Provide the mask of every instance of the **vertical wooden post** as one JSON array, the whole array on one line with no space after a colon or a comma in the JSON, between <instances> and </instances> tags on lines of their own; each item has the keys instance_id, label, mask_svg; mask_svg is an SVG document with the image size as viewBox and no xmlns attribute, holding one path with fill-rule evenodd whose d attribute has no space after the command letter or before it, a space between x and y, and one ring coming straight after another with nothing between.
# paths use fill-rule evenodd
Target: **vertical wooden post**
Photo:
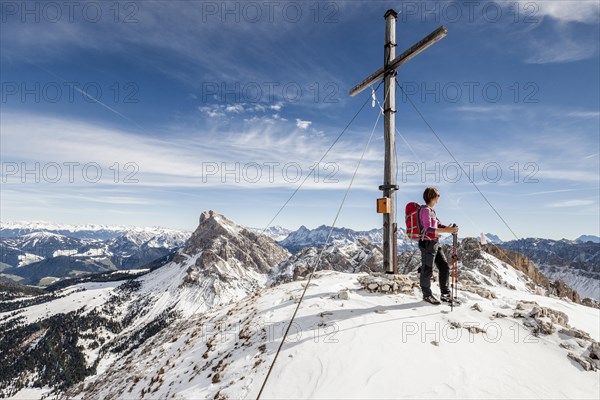
<instances>
[{"instance_id":1,"label":"vertical wooden post","mask_svg":"<svg viewBox=\"0 0 600 400\"><path fill-rule=\"evenodd\" d=\"M408 61L447 35L448 31L444 25L440 27L396 57L396 26L397 14L392 8L385 13L386 26L384 52L384 66L355 86L349 92L350 96L354 96L371 86L374 82L384 78L384 132L385 148L384 171L384 182L379 188L383 193L384 200L378 199L378 213L383 213L383 262L386 273L397 273L397 228L394 223L396 212L395 192L398 188L395 179L396 162L395 157L395 84L396 68ZM386 206L380 208L380 204Z\"/></svg>"},{"instance_id":2,"label":"vertical wooden post","mask_svg":"<svg viewBox=\"0 0 600 400\"><path fill-rule=\"evenodd\" d=\"M384 69L387 71L384 76L384 136L385 146L384 169L384 181L382 186L383 196L389 198L391 204L390 213L383 213L383 240L384 270L389 274L397 273L397 266L395 263L397 250L394 245L396 241L394 237L395 234L393 225L396 205L395 202L395 160L394 154L395 126L395 77L396 73L394 69L388 69L390 63L394 60L396 51L396 25L397 13L391 9L385 13L386 26L384 54Z\"/></svg>"}]
</instances>

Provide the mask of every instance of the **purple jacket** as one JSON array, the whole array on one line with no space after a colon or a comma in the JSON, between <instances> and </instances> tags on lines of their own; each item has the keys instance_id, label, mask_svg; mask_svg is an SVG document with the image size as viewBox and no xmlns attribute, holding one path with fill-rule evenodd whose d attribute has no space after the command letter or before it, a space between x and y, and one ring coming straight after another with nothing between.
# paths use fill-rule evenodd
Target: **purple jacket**
<instances>
[{"instance_id":1,"label":"purple jacket","mask_svg":"<svg viewBox=\"0 0 600 400\"><path fill-rule=\"evenodd\" d=\"M447 226L442 224L437 218L434 210L428 206L423 206L420 210L419 214L420 222L423 234L423 240L438 240L435 230L437 228L444 228Z\"/></svg>"}]
</instances>

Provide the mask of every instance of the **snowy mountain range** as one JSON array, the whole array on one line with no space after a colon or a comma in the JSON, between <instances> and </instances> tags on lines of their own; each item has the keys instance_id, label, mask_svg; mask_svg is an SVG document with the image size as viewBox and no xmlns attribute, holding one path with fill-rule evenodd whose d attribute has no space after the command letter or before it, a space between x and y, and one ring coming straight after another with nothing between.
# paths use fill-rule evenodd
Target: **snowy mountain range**
<instances>
[{"instance_id":1,"label":"snowy mountain range","mask_svg":"<svg viewBox=\"0 0 600 400\"><path fill-rule=\"evenodd\" d=\"M12 237L24 235L37 232L49 232L73 238L105 240L121 236L126 232L143 233L148 233L156 235L164 234L162 235L185 233L185 232L159 227L142 227L114 225L83 224L81 225L60 224L49 222L39 221L27 222L0 222L0 237Z\"/></svg>"},{"instance_id":2,"label":"snowy mountain range","mask_svg":"<svg viewBox=\"0 0 600 400\"><path fill-rule=\"evenodd\" d=\"M274 240L278 242L284 240L289 234L293 232L292 230L279 226L270 227L266 228L250 228L250 230L258 234L264 234L270 237Z\"/></svg>"},{"instance_id":3,"label":"snowy mountain range","mask_svg":"<svg viewBox=\"0 0 600 400\"><path fill-rule=\"evenodd\" d=\"M560 279L577 290L582 298L589 297L600 302L600 244L592 243L594 237L589 235L580 237L577 241L541 239L534 238L503 242L496 234L486 233L485 238L487 243L498 245L510 250L521 252L531 258L543 273L551 280ZM286 238L278 242L291 252L296 253L310 247L320 247L325 243L330 227L323 225L311 230L302 225L298 230L290 232ZM375 229L368 231L357 231L346 228L334 228L330 243L340 246L356 243L361 239L365 239L378 246L382 246L383 235L381 229ZM398 237L398 251L413 251L417 249L416 243L406 238L404 229L399 228ZM440 241L445 244L451 244L453 238L449 234Z\"/></svg>"},{"instance_id":4,"label":"snowy mountain range","mask_svg":"<svg viewBox=\"0 0 600 400\"><path fill-rule=\"evenodd\" d=\"M298 230L289 233L287 237L279 243L293 253L295 253L304 248L311 247L318 247L324 245L330 230L330 226L322 225L314 229L309 229L302 225ZM382 229L374 229L367 231L356 231L348 228L334 227L330 239L330 243L335 244L348 244L353 243L361 239L365 239L378 246L382 246L383 240L383 233ZM398 249L411 248L410 240L405 235L403 229L398 228Z\"/></svg>"},{"instance_id":5,"label":"snowy mountain range","mask_svg":"<svg viewBox=\"0 0 600 400\"><path fill-rule=\"evenodd\" d=\"M0 223L0 279L9 280L26 284L51 284L61 279L92 273L138 268L181 247L191 233L161 228L144 228L98 225L63 225L44 222L14 223ZM531 239L504 242L495 234L485 233L486 242L521 252L529 256L549 279L560 279L577 290L582 297L590 297L600 301L600 283L599 268L600 248L596 243L597 236L583 235L574 241L567 240ZM330 227L324 225L310 230L304 226L294 231L276 225L267 229L249 228L251 232L265 234L293 253L297 253L311 247L322 247L329 233ZM382 247L382 228L365 231L357 231L346 228L334 228L329 246L337 248L355 245L361 240L365 240ZM417 245L405 237L403 228L398 229L398 251L414 251ZM451 244L451 236L446 236L441 243Z\"/></svg>"},{"instance_id":6,"label":"snowy mountain range","mask_svg":"<svg viewBox=\"0 0 600 400\"><path fill-rule=\"evenodd\" d=\"M42 223L3 223L0 227L0 279L9 280L24 284L37 285L47 285L61 279L85 274L126 269L135 269L163 256L182 246L189 237L190 233L161 228L145 228L115 227L91 225L73 226Z\"/></svg>"},{"instance_id":7,"label":"snowy mountain range","mask_svg":"<svg viewBox=\"0 0 600 400\"><path fill-rule=\"evenodd\" d=\"M600 305L589 301L585 307L567 286L544 286L542 275L524 256L513 265L514 253L490 253L475 239L464 239L460 253L459 297L464 304L450 312L450 306L433 306L422 301L411 259L402 274L392 277L379 273L381 250L365 239L330 245L319 258L320 248L305 248L293 255L269 237L239 225L210 210L201 214L198 228L175 254L131 279L115 280L100 278L44 291L14 284L0 285L0 396L73 399L94 398L128 399L133 398L256 398L293 311L306 284L305 279L317 260L321 260L266 388L263 398L302 398L497 397L595 398L600 388Z\"/></svg>"},{"instance_id":8,"label":"snowy mountain range","mask_svg":"<svg viewBox=\"0 0 600 400\"><path fill-rule=\"evenodd\" d=\"M582 242L563 239L558 241L547 239L529 238L502 243L502 247L522 253L532 260L545 275L552 280L561 279L579 292L582 297L590 297L600 301L600 244L590 241Z\"/></svg>"},{"instance_id":9,"label":"snowy mountain range","mask_svg":"<svg viewBox=\"0 0 600 400\"><path fill-rule=\"evenodd\" d=\"M599 236L591 235L582 235L576 239L575 240L576 242L583 243L587 242L600 243L600 238Z\"/></svg>"}]
</instances>

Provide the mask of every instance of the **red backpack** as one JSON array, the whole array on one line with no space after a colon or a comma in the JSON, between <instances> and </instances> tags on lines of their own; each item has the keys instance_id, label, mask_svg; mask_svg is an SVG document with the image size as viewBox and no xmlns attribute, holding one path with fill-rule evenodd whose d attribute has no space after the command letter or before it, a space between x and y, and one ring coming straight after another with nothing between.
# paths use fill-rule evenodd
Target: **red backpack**
<instances>
[{"instance_id":1,"label":"red backpack","mask_svg":"<svg viewBox=\"0 0 600 400\"><path fill-rule=\"evenodd\" d=\"M409 239L415 240L419 240L423 237L419 215L420 210L423 206L416 202L410 202L406 204L405 212L406 230L406 234Z\"/></svg>"}]
</instances>

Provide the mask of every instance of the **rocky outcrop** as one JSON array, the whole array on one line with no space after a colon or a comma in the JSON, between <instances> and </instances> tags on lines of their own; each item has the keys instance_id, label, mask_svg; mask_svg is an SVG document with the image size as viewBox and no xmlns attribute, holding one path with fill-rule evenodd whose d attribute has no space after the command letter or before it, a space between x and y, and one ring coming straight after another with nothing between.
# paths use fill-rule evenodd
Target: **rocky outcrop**
<instances>
[{"instance_id":1,"label":"rocky outcrop","mask_svg":"<svg viewBox=\"0 0 600 400\"><path fill-rule=\"evenodd\" d=\"M600 302L590 298L584 298L581 303L586 306L594 308L600 309Z\"/></svg>"},{"instance_id":2,"label":"rocky outcrop","mask_svg":"<svg viewBox=\"0 0 600 400\"><path fill-rule=\"evenodd\" d=\"M501 243L500 247L523 254L533 261L540 270L552 281L560 279L567 283L570 287L578 291L581 297L590 297L600 302L600 244L591 242L580 242L563 239L557 240L534 238L528 238Z\"/></svg>"},{"instance_id":3,"label":"rocky outcrop","mask_svg":"<svg viewBox=\"0 0 600 400\"><path fill-rule=\"evenodd\" d=\"M418 287L418 283L406 275L399 275L380 273L359 276L358 281L364 289L370 292L387 293L394 293L414 294L414 288Z\"/></svg>"},{"instance_id":4,"label":"rocky outcrop","mask_svg":"<svg viewBox=\"0 0 600 400\"><path fill-rule=\"evenodd\" d=\"M549 308L540 306L537 302L531 301L521 301L517 303L513 317L516 318L524 318L523 325L532 329L532 331L535 336L539 336L540 334L549 335L557 331L555 325L559 325L566 329L570 329L568 322L568 317L565 313Z\"/></svg>"},{"instance_id":5,"label":"rocky outcrop","mask_svg":"<svg viewBox=\"0 0 600 400\"><path fill-rule=\"evenodd\" d=\"M201 214L198 227L191 236L182 252L175 257L174 262L182 262L191 257L196 257L195 263L189 272L200 272L218 275L219 279L227 280L228 276L226 269L234 264L240 266L249 271L264 274L269 273L272 268L290 256L289 252L267 236L255 233L231 221L225 217L213 211L206 211Z\"/></svg>"},{"instance_id":6,"label":"rocky outcrop","mask_svg":"<svg viewBox=\"0 0 600 400\"><path fill-rule=\"evenodd\" d=\"M567 298L574 302L581 304L581 298L578 293L561 280L551 281L540 271L530 259L523 254L502 248L492 244L483 246L483 249L497 258L511 265L516 269L522 272L526 275L537 285L545 289L547 294L551 294L561 298Z\"/></svg>"},{"instance_id":7,"label":"rocky outcrop","mask_svg":"<svg viewBox=\"0 0 600 400\"><path fill-rule=\"evenodd\" d=\"M381 249L372 243L364 239L359 239L357 242L345 245L338 245L334 244L325 249L319 258L322 248L311 247L303 249L280 264L273 271L271 275L271 280L272 284L277 284L288 281L306 278L309 273L315 268L315 263L318 261L317 271L322 270L331 270L341 272L355 273L362 272L382 272L383 268L383 257Z\"/></svg>"}]
</instances>

